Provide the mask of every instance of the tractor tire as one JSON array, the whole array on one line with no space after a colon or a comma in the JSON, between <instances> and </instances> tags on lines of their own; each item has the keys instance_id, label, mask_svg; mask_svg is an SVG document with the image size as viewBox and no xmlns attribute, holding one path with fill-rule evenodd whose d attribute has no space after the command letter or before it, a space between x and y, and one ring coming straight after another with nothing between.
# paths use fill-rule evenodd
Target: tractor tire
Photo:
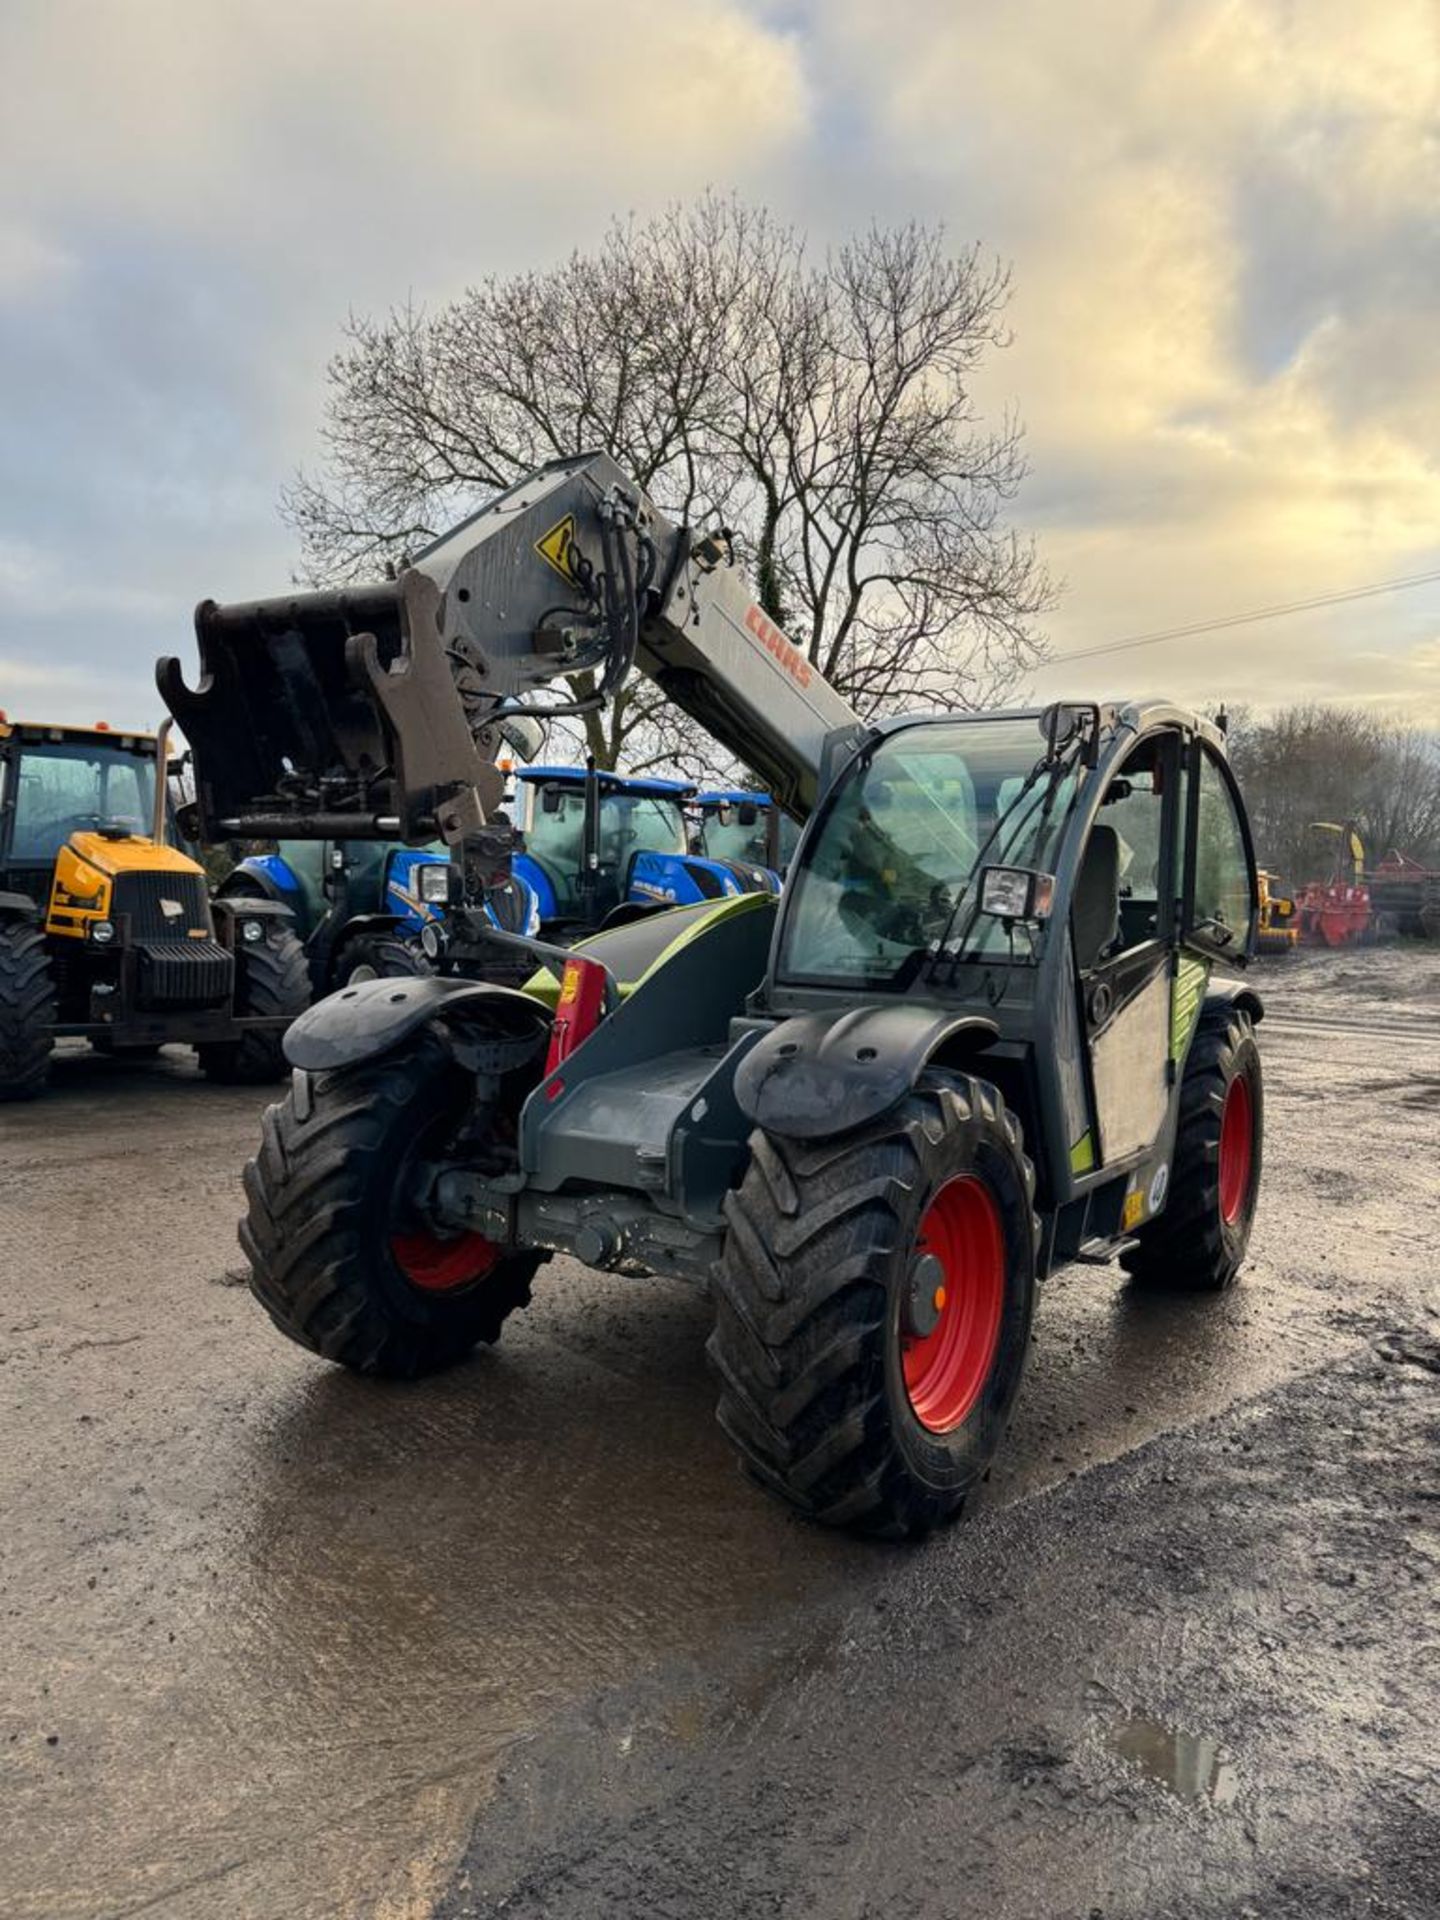
<instances>
[{"instance_id":1,"label":"tractor tire","mask_svg":"<svg viewBox=\"0 0 1440 1920\"><path fill-rule=\"evenodd\" d=\"M1258 1195L1263 1160L1263 1084L1260 1058L1249 1014L1225 1002L1203 1008L1181 1082L1179 1123L1166 1207L1136 1233L1137 1244L1120 1254L1120 1264L1136 1283L1155 1289L1182 1292L1219 1292L1233 1285L1247 1251Z\"/></svg>"},{"instance_id":2,"label":"tractor tire","mask_svg":"<svg viewBox=\"0 0 1440 1920\"><path fill-rule=\"evenodd\" d=\"M529 1303L532 1278L546 1254L528 1251L506 1254L476 1233L441 1240L408 1215L404 1186L418 1156L452 1136L471 1116L475 1083L435 1035L426 1033L407 1050L342 1071L307 1078L265 1113L261 1148L243 1173L249 1208L238 1234L252 1271L251 1289L278 1329L297 1344L358 1372L411 1379L458 1363L479 1343L494 1343L508 1314Z\"/></svg>"},{"instance_id":3,"label":"tractor tire","mask_svg":"<svg viewBox=\"0 0 1440 1920\"><path fill-rule=\"evenodd\" d=\"M20 919L0 920L0 1102L31 1099L43 1091L48 1081L57 1009L56 988L43 932L36 923Z\"/></svg>"},{"instance_id":4,"label":"tractor tire","mask_svg":"<svg viewBox=\"0 0 1440 1920\"><path fill-rule=\"evenodd\" d=\"M988 1468L1018 1392L1029 1347L1036 1281L1034 1178L1017 1123L993 1085L961 1075L928 1074L914 1093L878 1123L836 1139L809 1144L753 1133L750 1166L726 1201L727 1235L715 1273L716 1321L707 1349L721 1387L716 1415L750 1477L821 1523L888 1538L914 1538L955 1517Z\"/></svg>"},{"instance_id":5,"label":"tractor tire","mask_svg":"<svg viewBox=\"0 0 1440 1920\"><path fill-rule=\"evenodd\" d=\"M331 992L358 981L387 977L425 977L436 970L417 944L391 936L374 934L355 935L341 944L333 965Z\"/></svg>"},{"instance_id":6,"label":"tractor tire","mask_svg":"<svg viewBox=\"0 0 1440 1920\"><path fill-rule=\"evenodd\" d=\"M237 952L237 1016L297 1016L311 1004L311 983L307 957L299 940L287 931ZM220 1084L265 1084L281 1080L289 1070L283 1052L283 1028L247 1032L236 1040L204 1044L195 1048L204 1075Z\"/></svg>"}]
</instances>

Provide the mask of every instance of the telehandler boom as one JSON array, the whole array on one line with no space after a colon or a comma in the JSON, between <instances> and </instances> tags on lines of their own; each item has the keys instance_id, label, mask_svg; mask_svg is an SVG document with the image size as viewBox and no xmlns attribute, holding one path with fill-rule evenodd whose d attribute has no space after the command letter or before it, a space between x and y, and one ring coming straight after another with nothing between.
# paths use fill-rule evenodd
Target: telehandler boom
<instances>
[{"instance_id":1,"label":"telehandler boom","mask_svg":"<svg viewBox=\"0 0 1440 1920\"><path fill-rule=\"evenodd\" d=\"M542 468L375 588L199 609L200 685L162 661L159 685L192 743L202 832L447 837L470 899L504 864L514 836L499 822L498 728L558 679L585 690L561 706L608 700L634 665L739 757L803 828L784 890L663 912L598 935L569 955L528 942L539 965L522 991L477 978L497 936L463 900L450 915L437 977L351 984L289 1030L292 1089L266 1116L241 1230L256 1296L286 1336L359 1372L419 1376L494 1340L555 1250L604 1268L685 1275L711 1291L720 1422L752 1477L818 1520L900 1538L952 1518L985 1472L1019 1392L1039 1279L1061 1262L1122 1263L1135 1283L1204 1291L1229 1286L1244 1259L1258 1195L1263 1131L1258 996L1214 967L1247 960L1258 898L1249 826L1217 729L1159 700L863 722L752 602L725 538L668 524L601 454Z\"/></svg>"}]
</instances>

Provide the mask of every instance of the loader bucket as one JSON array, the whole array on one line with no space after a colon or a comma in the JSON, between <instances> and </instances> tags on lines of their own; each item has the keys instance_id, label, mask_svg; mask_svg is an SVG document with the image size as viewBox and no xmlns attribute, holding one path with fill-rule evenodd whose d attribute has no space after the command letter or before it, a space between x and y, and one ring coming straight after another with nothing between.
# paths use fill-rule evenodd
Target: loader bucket
<instances>
[{"instance_id":1,"label":"loader bucket","mask_svg":"<svg viewBox=\"0 0 1440 1920\"><path fill-rule=\"evenodd\" d=\"M398 838L419 844L437 836L440 810L446 801L474 788L487 815L499 804L504 779L473 739L440 636L435 586L425 576L408 569L396 582L226 605L202 602L195 617L201 671L197 688L187 687L179 660L167 656L157 664L157 685L193 750L199 838Z\"/></svg>"}]
</instances>

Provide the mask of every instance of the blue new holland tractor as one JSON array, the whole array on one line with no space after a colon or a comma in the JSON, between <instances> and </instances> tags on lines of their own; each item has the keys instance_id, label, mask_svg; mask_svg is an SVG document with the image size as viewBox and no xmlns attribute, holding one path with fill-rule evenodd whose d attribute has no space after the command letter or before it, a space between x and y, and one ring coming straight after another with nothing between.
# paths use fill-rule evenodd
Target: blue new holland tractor
<instances>
[{"instance_id":1,"label":"blue new holland tractor","mask_svg":"<svg viewBox=\"0 0 1440 1920\"><path fill-rule=\"evenodd\" d=\"M692 850L706 858L737 862L760 869L766 874L768 889L778 893L799 837L798 825L778 807L769 793L738 788L699 791L692 803Z\"/></svg>"},{"instance_id":2,"label":"blue new holland tractor","mask_svg":"<svg viewBox=\"0 0 1440 1920\"><path fill-rule=\"evenodd\" d=\"M540 921L549 937L573 937L635 918L653 910L775 890L772 874L754 861L692 853L687 829L686 804L695 796L694 786L681 781L569 766L530 766L517 774L516 791L524 837L524 852L514 856L513 867L538 897Z\"/></svg>"},{"instance_id":3,"label":"blue new holland tractor","mask_svg":"<svg viewBox=\"0 0 1440 1920\"><path fill-rule=\"evenodd\" d=\"M417 848L371 840L281 840L277 852L246 857L219 887L220 898L262 897L289 908L307 957L316 996L356 980L428 973L432 968L420 943L424 927L441 922L454 888L449 850L442 844ZM522 871L516 871L505 884L486 890L484 912L498 930L532 937L540 930L540 902Z\"/></svg>"}]
</instances>

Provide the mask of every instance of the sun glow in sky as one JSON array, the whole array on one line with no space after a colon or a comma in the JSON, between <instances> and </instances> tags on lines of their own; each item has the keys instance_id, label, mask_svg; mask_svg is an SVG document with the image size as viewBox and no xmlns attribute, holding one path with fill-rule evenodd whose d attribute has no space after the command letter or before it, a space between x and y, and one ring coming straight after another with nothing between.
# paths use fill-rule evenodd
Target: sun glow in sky
<instances>
[{"instance_id":1,"label":"sun glow in sky","mask_svg":"<svg viewBox=\"0 0 1440 1920\"><path fill-rule=\"evenodd\" d=\"M1064 589L1045 628L1057 659L1036 677L1037 693L1163 690L1189 702L1356 698L1440 726L1440 589L1430 587L1069 667L1059 656L1122 636L1440 567L1440 20L1434 0L1006 0L751 0L552 0L544 9L510 0L107 0L7 0L0 36L0 706L45 717L153 719L153 657L187 647L193 601L279 591L297 558L274 505L281 483L314 453L326 361L347 311L444 298L486 272L543 264L598 237L608 217L715 186L763 200L825 241L870 218L943 220L959 242L977 238L1014 263L1013 346L986 372L983 401L1025 419L1032 473L1015 511Z\"/></svg>"}]
</instances>

